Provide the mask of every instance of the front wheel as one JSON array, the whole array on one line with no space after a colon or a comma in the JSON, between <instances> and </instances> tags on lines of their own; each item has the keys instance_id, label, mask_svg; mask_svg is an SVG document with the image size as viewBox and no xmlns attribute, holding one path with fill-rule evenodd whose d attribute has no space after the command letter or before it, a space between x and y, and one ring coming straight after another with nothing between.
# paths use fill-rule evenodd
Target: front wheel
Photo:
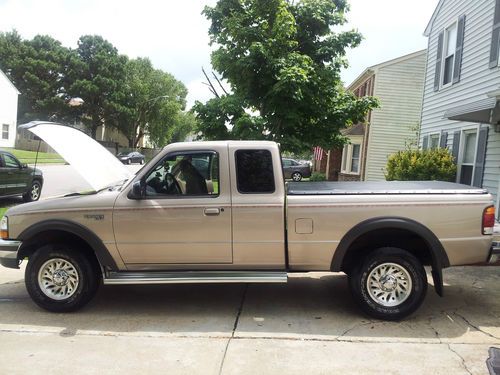
<instances>
[{"instance_id":1,"label":"front wheel","mask_svg":"<svg viewBox=\"0 0 500 375\"><path fill-rule=\"evenodd\" d=\"M299 172L295 172L291 174L293 175L291 176L293 181L297 181L295 182L301 181L302 177L302 174Z\"/></svg>"},{"instance_id":2,"label":"front wheel","mask_svg":"<svg viewBox=\"0 0 500 375\"><path fill-rule=\"evenodd\" d=\"M28 191L24 194L23 195L23 200L26 202L31 202L39 200L39 199L41 195L42 186L40 182L36 180L34 180L31 185L29 191Z\"/></svg>"},{"instance_id":3,"label":"front wheel","mask_svg":"<svg viewBox=\"0 0 500 375\"><path fill-rule=\"evenodd\" d=\"M67 245L61 244L44 246L37 250L29 259L25 273L25 282L28 292L35 303L46 310L54 312L67 312L76 310L87 304L95 294L99 284L98 272L96 272L97 267L80 251Z\"/></svg>"},{"instance_id":4,"label":"front wheel","mask_svg":"<svg viewBox=\"0 0 500 375\"><path fill-rule=\"evenodd\" d=\"M408 316L418 309L424 300L427 290L427 280L425 270L419 260L407 251L397 248L386 247L377 249L367 256L363 263L349 274L349 282L352 296L365 313L377 319L390 320L399 320Z\"/></svg>"}]
</instances>

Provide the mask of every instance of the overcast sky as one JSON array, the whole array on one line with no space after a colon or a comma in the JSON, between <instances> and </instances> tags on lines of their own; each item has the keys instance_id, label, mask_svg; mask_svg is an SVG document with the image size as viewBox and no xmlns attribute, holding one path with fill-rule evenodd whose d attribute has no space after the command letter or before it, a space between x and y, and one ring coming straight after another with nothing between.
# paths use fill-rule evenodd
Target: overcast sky
<instances>
[{"instance_id":1,"label":"overcast sky","mask_svg":"<svg viewBox=\"0 0 500 375\"><path fill-rule=\"evenodd\" d=\"M214 4L216 0L145 0L141 1L107 0L0 0L0 32L15 29L25 38L31 38L37 34L47 34L62 42L67 47L75 47L79 36L87 34L98 34L111 42L120 52L131 57L150 57L155 67L169 72L186 84L189 91L188 102L190 106L196 100L204 101L212 96L203 84L202 66L210 68L210 50L207 33L208 23L201 13L205 5ZM439 0L350 0L349 27L358 29L365 38L361 45L347 54L351 66L342 73L342 79L347 84L354 80L366 67L422 49L426 49L427 41L422 34Z\"/></svg>"}]
</instances>

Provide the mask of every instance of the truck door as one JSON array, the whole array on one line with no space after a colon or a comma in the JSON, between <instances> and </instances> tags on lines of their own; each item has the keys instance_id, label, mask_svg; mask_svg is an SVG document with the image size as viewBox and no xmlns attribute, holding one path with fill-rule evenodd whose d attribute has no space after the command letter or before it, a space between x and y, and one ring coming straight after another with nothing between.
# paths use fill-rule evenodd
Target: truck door
<instances>
[{"instance_id":1,"label":"truck door","mask_svg":"<svg viewBox=\"0 0 500 375\"><path fill-rule=\"evenodd\" d=\"M227 145L216 146L201 150L180 150L169 153L145 171L144 177L146 193L144 199L128 199L127 192L121 193L116 202L113 215L113 224L117 247L124 262L129 269L169 269L181 264L183 268L191 264L227 264L232 262L231 224L231 199L227 153Z\"/></svg>"},{"instance_id":2,"label":"truck door","mask_svg":"<svg viewBox=\"0 0 500 375\"><path fill-rule=\"evenodd\" d=\"M262 147L262 143L243 145L236 142L229 145L229 154L232 188L233 218L233 263L235 267L282 270L286 268L285 257L284 199L285 195L280 158L274 157L270 150Z\"/></svg>"}]
</instances>

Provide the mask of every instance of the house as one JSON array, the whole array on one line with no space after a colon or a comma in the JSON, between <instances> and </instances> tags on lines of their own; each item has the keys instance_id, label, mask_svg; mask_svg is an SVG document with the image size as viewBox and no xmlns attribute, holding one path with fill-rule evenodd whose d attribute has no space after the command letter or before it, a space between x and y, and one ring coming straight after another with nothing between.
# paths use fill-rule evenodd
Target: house
<instances>
[{"instance_id":1,"label":"house","mask_svg":"<svg viewBox=\"0 0 500 375\"><path fill-rule=\"evenodd\" d=\"M456 182L488 189L494 196L498 214L499 210L500 184L500 83L499 47L500 41L500 0L483 0L479 1L459 0L440 0L423 34L428 37L428 48L426 74L421 121L420 145L424 148L449 147L457 163Z\"/></svg>"},{"instance_id":2,"label":"house","mask_svg":"<svg viewBox=\"0 0 500 375\"><path fill-rule=\"evenodd\" d=\"M6 75L0 70L0 147L14 147L15 143L17 122L18 98L19 92Z\"/></svg>"},{"instance_id":3,"label":"house","mask_svg":"<svg viewBox=\"0 0 500 375\"><path fill-rule=\"evenodd\" d=\"M364 124L357 124L343 131L344 135L349 138L350 143L345 145L342 151L338 180L347 180L351 181L362 180L370 181L385 180L384 171L389 155L404 149L412 142L416 142L416 133L420 120L421 109L425 71L426 51L422 50L369 67L348 86L348 90L353 91L357 97L374 96L378 98L380 103L380 108L375 109L369 113Z\"/></svg>"}]
</instances>

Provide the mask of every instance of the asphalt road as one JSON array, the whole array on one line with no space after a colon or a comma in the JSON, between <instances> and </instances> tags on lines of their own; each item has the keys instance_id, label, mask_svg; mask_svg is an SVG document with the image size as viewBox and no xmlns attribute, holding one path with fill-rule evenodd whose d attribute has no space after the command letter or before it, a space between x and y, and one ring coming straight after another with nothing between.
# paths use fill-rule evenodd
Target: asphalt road
<instances>
[{"instance_id":1,"label":"asphalt road","mask_svg":"<svg viewBox=\"0 0 500 375\"><path fill-rule=\"evenodd\" d=\"M431 288L422 308L413 317L398 323L372 320L361 315L349 296L345 275L320 274L292 276L288 284L264 284L132 286L102 286L96 298L81 311L69 314L57 314L45 312L32 303L24 287L22 271L0 268L0 373L7 374L49 373L54 374L154 374L158 373L185 374L435 374L487 374L486 361L489 346L500 346L500 308L499 267L470 267L445 270L445 298L438 297Z\"/></svg>"}]
</instances>

